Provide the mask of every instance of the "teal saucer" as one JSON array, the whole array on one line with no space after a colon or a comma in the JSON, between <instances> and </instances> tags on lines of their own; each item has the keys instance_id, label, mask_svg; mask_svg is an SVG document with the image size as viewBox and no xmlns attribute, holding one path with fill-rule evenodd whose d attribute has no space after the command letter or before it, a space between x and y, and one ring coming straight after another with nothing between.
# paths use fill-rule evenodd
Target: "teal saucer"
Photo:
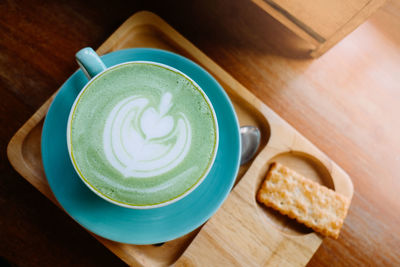
<instances>
[{"instance_id":1,"label":"teal saucer","mask_svg":"<svg viewBox=\"0 0 400 267\"><path fill-rule=\"evenodd\" d=\"M102 237L119 242L133 244L151 244L165 242L179 237L192 231L201 225L213 215L221 205L228 195L234 183L238 171L240 158L240 145L239 124L232 105L226 93L214 78L198 65L182 56L162 50L145 48L136 48L117 51L103 56L102 59L107 67L128 61L140 60L157 62L169 65L183 72L196 81L205 92L212 103L217 115L219 130L219 147L214 165L202 184L186 197L170 205L158 208L145 210L138 210L121 207L110 203L97 196L84 185L76 173L71 163L68 152L66 138L66 128L70 109L77 95L88 81L80 69L64 83L50 107L43 126L41 150L44 168L48 182L58 202L71 217L88 230Z\"/></svg>"}]
</instances>

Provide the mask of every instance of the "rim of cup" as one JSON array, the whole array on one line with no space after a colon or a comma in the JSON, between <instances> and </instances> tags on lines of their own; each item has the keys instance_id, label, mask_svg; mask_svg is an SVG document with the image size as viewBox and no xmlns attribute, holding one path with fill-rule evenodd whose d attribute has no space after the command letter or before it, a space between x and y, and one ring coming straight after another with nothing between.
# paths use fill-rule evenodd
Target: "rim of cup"
<instances>
[{"instance_id":1,"label":"rim of cup","mask_svg":"<svg viewBox=\"0 0 400 267\"><path fill-rule=\"evenodd\" d=\"M130 61L121 63L107 68L96 75L88 81L88 82L79 93L75 99L69 113L66 136L67 134L67 144L70 160L78 176L90 190L103 199L113 204L124 207L134 209L151 209L166 206L176 202L187 196L197 188L204 180L207 177L215 162L216 156L218 152L219 142L219 130L217 117L212 103L205 92L203 90L196 82L183 72L175 68L165 64L152 61ZM99 190L88 182L76 165L77 165L73 156L71 138L71 130L72 118L78 103L82 95L93 82L101 76L110 71L124 65L128 65L130 64L146 64L159 66L174 72L182 76L186 79L200 92L210 108L214 120L215 134L216 136L214 146L212 159L211 159L205 172L199 178L196 183L183 193L180 195L167 201L150 205L139 205L121 202L113 199L104 194Z\"/></svg>"}]
</instances>

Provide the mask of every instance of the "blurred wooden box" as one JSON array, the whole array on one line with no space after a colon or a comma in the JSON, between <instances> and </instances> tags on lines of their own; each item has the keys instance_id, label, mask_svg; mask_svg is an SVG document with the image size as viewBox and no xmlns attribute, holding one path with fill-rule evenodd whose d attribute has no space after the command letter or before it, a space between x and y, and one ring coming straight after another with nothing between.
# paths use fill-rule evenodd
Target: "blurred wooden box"
<instances>
[{"instance_id":1,"label":"blurred wooden box","mask_svg":"<svg viewBox=\"0 0 400 267\"><path fill-rule=\"evenodd\" d=\"M317 57L321 55L355 29L361 24L386 1L384 0L251 0L257 5L300 37L313 44L316 48L310 51L311 57Z\"/></svg>"}]
</instances>

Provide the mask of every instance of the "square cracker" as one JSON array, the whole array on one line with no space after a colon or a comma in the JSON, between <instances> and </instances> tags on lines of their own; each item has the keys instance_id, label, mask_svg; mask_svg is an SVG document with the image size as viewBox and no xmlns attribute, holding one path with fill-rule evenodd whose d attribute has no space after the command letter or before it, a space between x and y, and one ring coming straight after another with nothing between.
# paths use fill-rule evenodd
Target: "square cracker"
<instances>
[{"instance_id":1,"label":"square cracker","mask_svg":"<svg viewBox=\"0 0 400 267\"><path fill-rule=\"evenodd\" d=\"M336 239L339 235L340 230L347 213L350 201L347 198L328 188L310 180L304 177L290 169L278 163L275 162L271 164L268 174L257 194L257 200L263 203L267 206L277 210L281 213L290 217L322 234Z\"/></svg>"}]
</instances>

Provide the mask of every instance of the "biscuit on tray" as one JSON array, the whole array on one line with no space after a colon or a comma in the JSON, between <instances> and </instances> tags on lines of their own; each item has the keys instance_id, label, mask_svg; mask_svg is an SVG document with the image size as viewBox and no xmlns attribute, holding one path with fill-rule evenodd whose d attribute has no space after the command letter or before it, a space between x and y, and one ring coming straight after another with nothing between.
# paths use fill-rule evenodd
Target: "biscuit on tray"
<instances>
[{"instance_id":1,"label":"biscuit on tray","mask_svg":"<svg viewBox=\"0 0 400 267\"><path fill-rule=\"evenodd\" d=\"M350 202L347 198L328 188L310 180L304 177L290 169L274 161L271 165L267 175L258 192L257 196L257 200L262 203L277 210L281 213L290 217L322 234L336 239L339 235L340 230L347 213Z\"/></svg>"}]
</instances>

